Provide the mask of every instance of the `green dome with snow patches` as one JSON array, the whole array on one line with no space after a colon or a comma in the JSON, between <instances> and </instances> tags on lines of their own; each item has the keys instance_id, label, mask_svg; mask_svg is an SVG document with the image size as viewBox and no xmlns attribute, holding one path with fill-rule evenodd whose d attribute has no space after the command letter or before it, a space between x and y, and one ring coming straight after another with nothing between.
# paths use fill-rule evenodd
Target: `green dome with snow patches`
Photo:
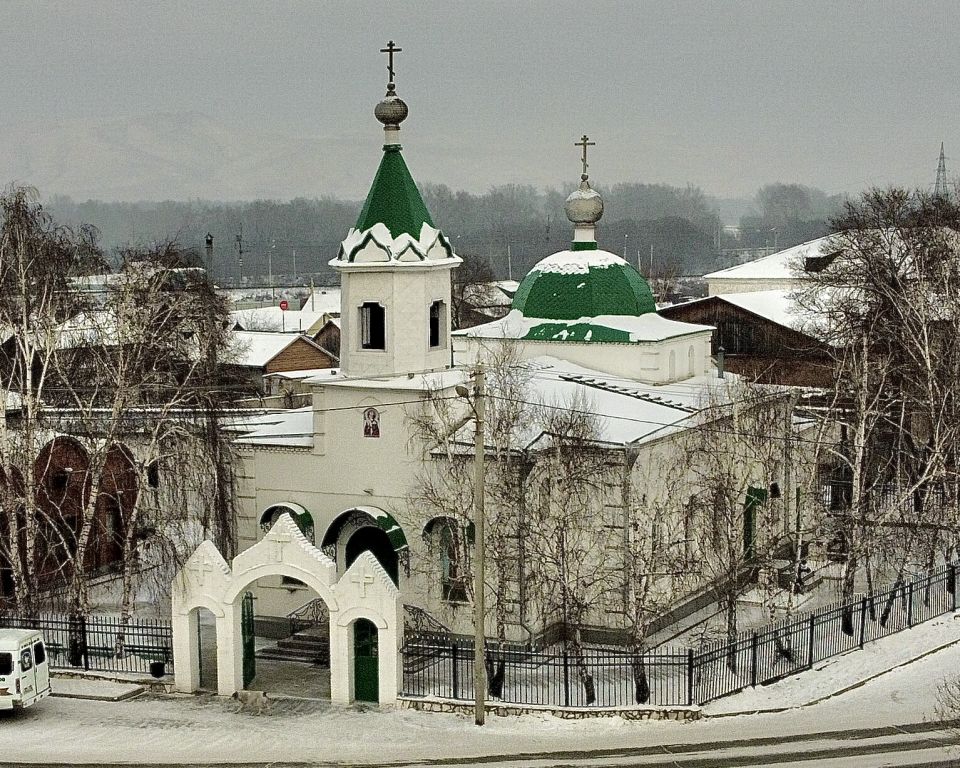
<instances>
[{"instance_id":1,"label":"green dome with snow patches","mask_svg":"<svg viewBox=\"0 0 960 768\"><path fill-rule=\"evenodd\" d=\"M642 276L622 258L603 250L561 251L544 259L534 266L521 283L514 297L512 308L520 312L524 317L566 321L612 315L638 316L656 311L655 302L649 286Z\"/></svg>"}]
</instances>

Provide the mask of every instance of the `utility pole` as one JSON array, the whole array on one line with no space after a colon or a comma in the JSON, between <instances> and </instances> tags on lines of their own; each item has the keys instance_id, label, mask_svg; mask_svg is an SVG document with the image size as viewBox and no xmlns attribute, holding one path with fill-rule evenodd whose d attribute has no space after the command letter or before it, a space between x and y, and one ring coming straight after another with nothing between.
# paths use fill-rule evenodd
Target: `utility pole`
<instances>
[{"instance_id":1,"label":"utility pole","mask_svg":"<svg viewBox=\"0 0 960 768\"><path fill-rule=\"evenodd\" d=\"M274 289L274 285L272 268L273 256L274 255L276 246L275 239L272 238L270 248L268 252L268 282L272 289ZM275 290L273 290L272 296L275 301Z\"/></svg>"},{"instance_id":2,"label":"utility pole","mask_svg":"<svg viewBox=\"0 0 960 768\"><path fill-rule=\"evenodd\" d=\"M297 281L296 251L296 248L292 249L293 265L293 276L294 280L293 281L295 285Z\"/></svg>"},{"instance_id":3,"label":"utility pole","mask_svg":"<svg viewBox=\"0 0 960 768\"><path fill-rule=\"evenodd\" d=\"M484 475L485 447L484 440L485 390L485 375L481 365L476 372L475 383L471 405L473 410L475 423L474 456L474 519L475 537L474 546L475 556L474 579L474 631L475 637L474 660L475 717L475 724L483 725L485 721L485 697L486 685L485 652L485 552ZM468 397L467 387L458 386L455 391L462 397Z\"/></svg>"},{"instance_id":4,"label":"utility pole","mask_svg":"<svg viewBox=\"0 0 960 768\"><path fill-rule=\"evenodd\" d=\"M508 276L508 280L512 281L512 262L511 247L508 243L507 248L507 254Z\"/></svg>"},{"instance_id":5,"label":"utility pole","mask_svg":"<svg viewBox=\"0 0 960 768\"><path fill-rule=\"evenodd\" d=\"M940 152L934 191L934 196L940 198L945 199L949 196L949 192L947 184L947 177L945 163L944 145L942 141Z\"/></svg>"},{"instance_id":6,"label":"utility pole","mask_svg":"<svg viewBox=\"0 0 960 768\"><path fill-rule=\"evenodd\" d=\"M238 233L236 235L236 242L238 254L238 286L242 288L243 282L243 241L242 222L241 222Z\"/></svg>"}]
</instances>

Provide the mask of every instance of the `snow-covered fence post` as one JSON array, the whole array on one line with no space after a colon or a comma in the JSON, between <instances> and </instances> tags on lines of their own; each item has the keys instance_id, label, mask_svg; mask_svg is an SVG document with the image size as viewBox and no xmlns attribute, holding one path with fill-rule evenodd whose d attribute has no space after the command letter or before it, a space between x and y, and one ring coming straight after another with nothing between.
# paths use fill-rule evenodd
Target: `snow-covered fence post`
<instances>
[{"instance_id":1,"label":"snow-covered fence post","mask_svg":"<svg viewBox=\"0 0 960 768\"><path fill-rule=\"evenodd\" d=\"M908 589L907 611L908 627L913 627L913 605L914 583L912 580L908 585L907 589Z\"/></svg>"},{"instance_id":2,"label":"snow-covered fence post","mask_svg":"<svg viewBox=\"0 0 960 768\"><path fill-rule=\"evenodd\" d=\"M866 612L867 610L867 597L865 596L861 599L860 622L859 647L863 650L865 639Z\"/></svg>"},{"instance_id":3,"label":"snow-covered fence post","mask_svg":"<svg viewBox=\"0 0 960 768\"><path fill-rule=\"evenodd\" d=\"M451 646L452 670L452 691L454 699L459 699L459 681L458 658L458 644L454 641Z\"/></svg>"},{"instance_id":4,"label":"snow-covered fence post","mask_svg":"<svg viewBox=\"0 0 960 768\"><path fill-rule=\"evenodd\" d=\"M951 594L951 609L954 613L957 609L957 602L956 595L957 591L956 586L956 566L954 563L950 563L948 567L949 573L949 583L948 587Z\"/></svg>"}]
</instances>

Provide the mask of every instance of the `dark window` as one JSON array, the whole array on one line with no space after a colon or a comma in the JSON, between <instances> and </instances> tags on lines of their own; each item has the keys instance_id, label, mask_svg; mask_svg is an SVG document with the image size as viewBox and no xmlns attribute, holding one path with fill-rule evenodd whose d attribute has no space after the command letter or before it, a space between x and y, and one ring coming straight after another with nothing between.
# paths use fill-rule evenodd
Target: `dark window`
<instances>
[{"instance_id":1,"label":"dark window","mask_svg":"<svg viewBox=\"0 0 960 768\"><path fill-rule=\"evenodd\" d=\"M37 665L44 663L46 660L45 650L44 646L42 642L38 642L34 644L34 654L35 660Z\"/></svg>"},{"instance_id":2,"label":"dark window","mask_svg":"<svg viewBox=\"0 0 960 768\"><path fill-rule=\"evenodd\" d=\"M434 348L443 346L443 327L445 311L444 310L444 302L440 301L435 301L430 305L429 322L429 347Z\"/></svg>"},{"instance_id":3,"label":"dark window","mask_svg":"<svg viewBox=\"0 0 960 768\"><path fill-rule=\"evenodd\" d=\"M50 488L52 492L63 495L66 492L69 481L70 473L66 470L59 470L52 473L50 477Z\"/></svg>"},{"instance_id":4,"label":"dark window","mask_svg":"<svg viewBox=\"0 0 960 768\"><path fill-rule=\"evenodd\" d=\"M439 524L439 539L442 599L451 602L466 602L467 598L466 589L458 544L459 538L452 522L446 519Z\"/></svg>"},{"instance_id":5,"label":"dark window","mask_svg":"<svg viewBox=\"0 0 960 768\"><path fill-rule=\"evenodd\" d=\"M13 659L12 654L4 652L0 652L0 676L10 675L13 670Z\"/></svg>"},{"instance_id":6,"label":"dark window","mask_svg":"<svg viewBox=\"0 0 960 768\"><path fill-rule=\"evenodd\" d=\"M385 309L377 303L367 302L360 307L361 349L385 350Z\"/></svg>"},{"instance_id":7,"label":"dark window","mask_svg":"<svg viewBox=\"0 0 960 768\"><path fill-rule=\"evenodd\" d=\"M160 481L159 468L159 464L157 461L153 461L147 466L146 473L148 485L153 488L159 487Z\"/></svg>"},{"instance_id":8,"label":"dark window","mask_svg":"<svg viewBox=\"0 0 960 768\"><path fill-rule=\"evenodd\" d=\"M33 666L33 662L30 647L21 650L20 665L22 671L29 671Z\"/></svg>"}]
</instances>

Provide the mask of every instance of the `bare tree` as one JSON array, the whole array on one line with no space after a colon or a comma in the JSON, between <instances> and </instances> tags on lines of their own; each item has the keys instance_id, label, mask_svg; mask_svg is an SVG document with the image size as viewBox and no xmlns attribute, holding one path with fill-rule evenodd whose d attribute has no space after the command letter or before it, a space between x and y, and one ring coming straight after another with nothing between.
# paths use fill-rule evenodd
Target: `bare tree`
<instances>
[{"instance_id":1,"label":"bare tree","mask_svg":"<svg viewBox=\"0 0 960 768\"><path fill-rule=\"evenodd\" d=\"M954 384L960 371L960 353L955 342L960 326L960 209L951 201L896 189L871 191L847 205L844 215L836 221L830 256L812 267L808 286L797 295L833 348L836 386L824 415L837 426L839 438L831 456L838 471L832 508L834 528L846 554L842 584L843 597L851 597L857 575L862 572L870 589L879 570L903 583L911 566L932 567L938 559L956 555L958 512L956 464L960 422ZM846 616L845 630L853 632L852 618Z\"/></svg>"},{"instance_id":2,"label":"bare tree","mask_svg":"<svg viewBox=\"0 0 960 768\"><path fill-rule=\"evenodd\" d=\"M2 349L2 393L7 405L0 448L4 524L0 526L0 566L6 561L18 610L32 615L58 582L67 583L69 611L80 616L90 610L89 581L92 571L104 566L104 552L121 567L121 612L126 623L133 613L135 584L142 573L141 551L151 544L168 552L163 563L177 563L188 527L185 510L198 512L199 536L209 532L228 553L234 542L231 459L219 421L226 393L221 389L219 361L226 330L226 304L210 287L203 272L190 267L189 255L169 243L148 252L124 251L117 271L108 274L89 230L74 232L57 227L24 190L15 190L2 199L4 217L0 253L0 325L9 331ZM170 472L166 495L155 491L162 471ZM96 267L101 276L81 277Z\"/></svg>"},{"instance_id":3,"label":"bare tree","mask_svg":"<svg viewBox=\"0 0 960 768\"><path fill-rule=\"evenodd\" d=\"M738 599L758 581L769 600L775 587L774 553L783 540L785 525L783 511L770 499L770 487L775 481L779 489L792 469L785 464L784 446L791 429L790 410L791 400L783 392L731 380L727 386L716 389L698 415L697 423L678 437L691 493L690 502L696 506L697 523L691 526L701 579L712 586L724 612L727 641L735 642L739 631Z\"/></svg>"}]
</instances>

